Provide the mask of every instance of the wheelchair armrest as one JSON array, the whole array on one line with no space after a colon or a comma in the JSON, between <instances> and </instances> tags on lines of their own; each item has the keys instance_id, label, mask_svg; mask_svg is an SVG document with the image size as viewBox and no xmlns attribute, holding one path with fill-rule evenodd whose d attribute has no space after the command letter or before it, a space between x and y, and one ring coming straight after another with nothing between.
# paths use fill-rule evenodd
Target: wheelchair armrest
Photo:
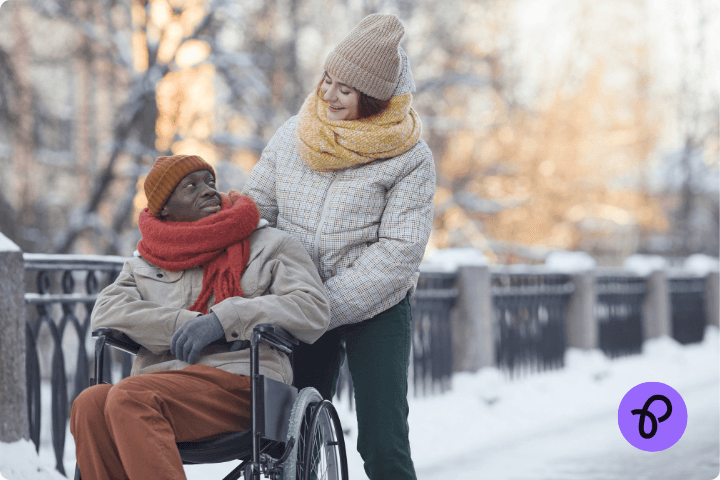
<instances>
[{"instance_id":1,"label":"wheelchair armrest","mask_svg":"<svg viewBox=\"0 0 720 480\"><path fill-rule=\"evenodd\" d=\"M137 355L141 345L131 339L124 333L107 328L98 328L91 333L93 337L105 336L105 342L112 347L117 348L131 354ZM210 343L210 345L230 345L235 342L227 342L224 337Z\"/></svg>"},{"instance_id":2,"label":"wheelchair armrest","mask_svg":"<svg viewBox=\"0 0 720 480\"><path fill-rule=\"evenodd\" d=\"M107 328L97 328L92 333L93 337L105 336L106 342L109 345L131 354L137 355L141 345L131 339L124 333Z\"/></svg>"},{"instance_id":3,"label":"wheelchair armrest","mask_svg":"<svg viewBox=\"0 0 720 480\"><path fill-rule=\"evenodd\" d=\"M260 324L253 328L253 332L260 334L261 339L287 353L291 352L294 346L299 344L299 340L286 330L279 326L270 324Z\"/></svg>"}]
</instances>

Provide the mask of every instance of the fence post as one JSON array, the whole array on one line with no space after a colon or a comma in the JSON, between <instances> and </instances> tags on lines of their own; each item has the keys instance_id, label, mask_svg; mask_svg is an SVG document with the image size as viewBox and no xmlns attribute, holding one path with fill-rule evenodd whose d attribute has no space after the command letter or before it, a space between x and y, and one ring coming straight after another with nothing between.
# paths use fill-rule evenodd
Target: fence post
<instances>
[{"instance_id":1,"label":"fence post","mask_svg":"<svg viewBox=\"0 0 720 480\"><path fill-rule=\"evenodd\" d=\"M599 335L596 315L594 309L596 303L595 276L591 270L571 276L574 289L567 306L565 318L566 340L567 347L590 349L599 347Z\"/></svg>"},{"instance_id":2,"label":"fence post","mask_svg":"<svg viewBox=\"0 0 720 480\"><path fill-rule=\"evenodd\" d=\"M27 404L25 354L26 340L25 327L24 282L24 266L21 249L0 232L0 442L8 443L29 438L29 433Z\"/></svg>"},{"instance_id":3,"label":"fence post","mask_svg":"<svg viewBox=\"0 0 720 480\"><path fill-rule=\"evenodd\" d=\"M647 278L647 292L645 301L643 305L643 327L645 340L665 336L673 337L672 326L669 283L664 271L656 270L651 273Z\"/></svg>"},{"instance_id":4,"label":"fence post","mask_svg":"<svg viewBox=\"0 0 720 480\"><path fill-rule=\"evenodd\" d=\"M706 278L706 307L707 323L713 325L720 327L720 274L717 272L710 272Z\"/></svg>"},{"instance_id":5,"label":"fence post","mask_svg":"<svg viewBox=\"0 0 720 480\"><path fill-rule=\"evenodd\" d=\"M483 367L494 365L495 347L492 313L491 274L489 268L485 266L461 266L458 270L458 276L456 284L459 294L456 305L451 314L453 361L453 372L467 371L474 372Z\"/></svg>"}]
</instances>

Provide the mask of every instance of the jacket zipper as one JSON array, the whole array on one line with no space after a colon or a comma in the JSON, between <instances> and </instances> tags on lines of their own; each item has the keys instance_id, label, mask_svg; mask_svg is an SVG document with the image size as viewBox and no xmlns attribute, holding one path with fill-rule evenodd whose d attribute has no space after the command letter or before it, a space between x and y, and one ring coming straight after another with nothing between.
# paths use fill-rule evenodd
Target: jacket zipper
<instances>
[{"instance_id":1,"label":"jacket zipper","mask_svg":"<svg viewBox=\"0 0 720 480\"><path fill-rule=\"evenodd\" d=\"M332 180L328 189L324 203L323 208L318 226L316 231L315 240L313 248L313 253L312 257L316 267L319 271L319 247L320 239L322 228L326 218L332 192L334 186L336 182L340 177L339 172L336 172Z\"/></svg>"}]
</instances>

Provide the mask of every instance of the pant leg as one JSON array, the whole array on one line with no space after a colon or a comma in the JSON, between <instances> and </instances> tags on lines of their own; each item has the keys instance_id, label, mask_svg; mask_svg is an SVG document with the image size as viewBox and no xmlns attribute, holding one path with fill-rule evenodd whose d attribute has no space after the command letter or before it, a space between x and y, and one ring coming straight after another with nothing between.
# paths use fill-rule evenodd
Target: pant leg
<instances>
[{"instance_id":1,"label":"pant leg","mask_svg":"<svg viewBox=\"0 0 720 480\"><path fill-rule=\"evenodd\" d=\"M118 452L105 422L105 410L106 398L112 386L104 383L86 388L73 402L71 412L70 427L76 446L76 453L77 463L84 478L99 480L125 480L127 476L120 460Z\"/></svg>"},{"instance_id":2,"label":"pant leg","mask_svg":"<svg viewBox=\"0 0 720 480\"><path fill-rule=\"evenodd\" d=\"M293 385L300 390L306 387L315 387L324 398L330 400L334 394L338 376L343 357L343 348L341 344L341 339L336 329L323 334L314 344L307 344L302 342L294 348L293 359Z\"/></svg>"},{"instance_id":3,"label":"pant leg","mask_svg":"<svg viewBox=\"0 0 720 480\"><path fill-rule=\"evenodd\" d=\"M122 476L118 470L102 473L106 463L102 453L98 456L81 441L78 445L78 463L82 474L87 467L91 471L100 473L94 477L99 479L114 478L173 480L186 479L176 442L206 439L222 433L250 429L250 377L232 374L218 369L202 365L194 365L181 370L153 373L126 378L108 390L105 398L104 423L126 476ZM73 407L76 417L83 416L87 401ZM92 423L87 428L96 428Z\"/></svg>"},{"instance_id":4,"label":"pant leg","mask_svg":"<svg viewBox=\"0 0 720 480\"><path fill-rule=\"evenodd\" d=\"M412 480L416 479L409 443L409 427L407 421L409 409L407 401L408 383L407 378L411 333L411 315L409 301L407 297L398 304L373 318L353 325L344 333L350 370L353 379L358 427L357 448L363 459L366 473L371 480Z\"/></svg>"}]
</instances>

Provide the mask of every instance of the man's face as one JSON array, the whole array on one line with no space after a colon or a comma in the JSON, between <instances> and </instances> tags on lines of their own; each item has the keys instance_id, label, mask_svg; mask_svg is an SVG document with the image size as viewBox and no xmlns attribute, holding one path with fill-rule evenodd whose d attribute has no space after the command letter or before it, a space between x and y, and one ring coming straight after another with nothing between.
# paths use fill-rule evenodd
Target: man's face
<instances>
[{"instance_id":1,"label":"man's face","mask_svg":"<svg viewBox=\"0 0 720 480\"><path fill-rule=\"evenodd\" d=\"M190 222L197 221L221 210L221 197L215 186L215 179L208 169L191 173L184 177L177 186L160 213L163 220L177 222Z\"/></svg>"}]
</instances>

